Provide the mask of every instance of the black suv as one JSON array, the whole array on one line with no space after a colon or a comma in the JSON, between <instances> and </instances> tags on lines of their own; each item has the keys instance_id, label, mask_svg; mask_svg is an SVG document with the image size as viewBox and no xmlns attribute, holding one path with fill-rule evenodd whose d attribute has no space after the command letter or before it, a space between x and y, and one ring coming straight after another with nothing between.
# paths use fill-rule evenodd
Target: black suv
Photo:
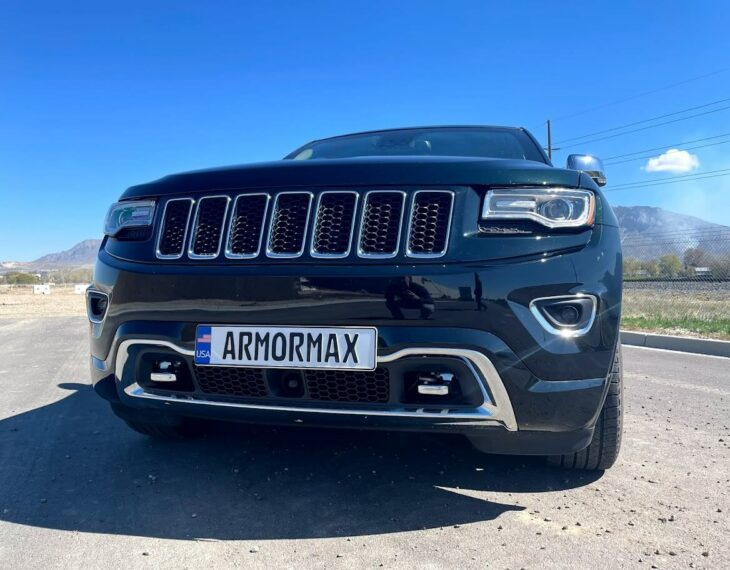
<instances>
[{"instance_id":1,"label":"black suv","mask_svg":"<svg viewBox=\"0 0 730 570\"><path fill-rule=\"evenodd\" d=\"M496 453L544 455L565 468L604 469L614 464L620 445L622 416L619 332L622 268L618 222L598 186L605 184L600 161L586 155L571 155L566 169L555 168L535 139L524 128L478 127L411 128L354 134L310 142L280 161L183 173L129 188L110 209L87 303L91 329L91 367L95 389L131 428L154 437L194 433L202 418L251 422L465 433L479 450Z\"/></svg>"}]
</instances>

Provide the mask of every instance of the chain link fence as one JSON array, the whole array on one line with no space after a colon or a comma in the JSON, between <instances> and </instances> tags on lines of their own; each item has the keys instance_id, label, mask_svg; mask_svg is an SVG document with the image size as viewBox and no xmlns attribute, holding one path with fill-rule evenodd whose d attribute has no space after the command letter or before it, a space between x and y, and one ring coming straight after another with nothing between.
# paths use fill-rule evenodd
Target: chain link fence
<instances>
[{"instance_id":1,"label":"chain link fence","mask_svg":"<svg viewBox=\"0 0 730 570\"><path fill-rule=\"evenodd\" d=\"M636 329L730 340L730 228L675 232L671 231L628 235L623 237L624 277L623 327L629 329Z\"/></svg>"}]
</instances>

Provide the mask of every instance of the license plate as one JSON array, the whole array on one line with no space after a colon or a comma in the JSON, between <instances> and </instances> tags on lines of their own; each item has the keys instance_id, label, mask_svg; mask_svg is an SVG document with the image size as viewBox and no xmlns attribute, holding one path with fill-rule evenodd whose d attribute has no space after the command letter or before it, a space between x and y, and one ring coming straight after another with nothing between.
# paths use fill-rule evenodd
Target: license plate
<instances>
[{"instance_id":1,"label":"license plate","mask_svg":"<svg viewBox=\"0 0 730 570\"><path fill-rule=\"evenodd\" d=\"M225 326L198 325L196 335L195 363L199 365L263 367L268 368L316 368L354 370L374 370L376 366L377 332L376 328L356 327L358 328Z\"/></svg>"}]
</instances>

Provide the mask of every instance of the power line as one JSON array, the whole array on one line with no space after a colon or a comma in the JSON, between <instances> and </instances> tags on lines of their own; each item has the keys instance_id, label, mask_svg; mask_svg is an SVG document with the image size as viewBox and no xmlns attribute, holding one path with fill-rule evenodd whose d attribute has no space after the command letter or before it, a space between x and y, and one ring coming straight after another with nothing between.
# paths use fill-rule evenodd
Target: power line
<instances>
[{"instance_id":1,"label":"power line","mask_svg":"<svg viewBox=\"0 0 730 570\"><path fill-rule=\"evenodd\" d=\"M649 183L657 183L669 180L684 179L691 177L700 176L710 174L714 174L724 172L730 172L730 168L725 169L721 169L690 174L679 175L656 179L652 180L642 181L636 181L628 182L620 184L613 186L614 188L628 186L638 184L642 185Z\"/></svg>"},{"instance_id":2,"label":"power line","mask_svg":"<svg viewBox=\"0 0 730 570\"><path fill-rule=\"evenodd\" d=\"M654 158L656 156L652 154L653 155L647 155L615 161L611 161L607 160L603 164L610 165L622 164L639 160ZM686 151L715 146L730 143L730 139L726 140L702 145L687 147L682 148L681 150ZM681 146L683 145L671 145L668 147L659 147L663 149L666 148L672 148Z\"/></svg>"},{"instance_id":3,"label":"power line","mask_svg":"<svg viewBox=\"0 0 730 570\"><path fill-rule=\"evenodd\" d=\"M603 190L604 192L615 191L630 190L647 187L658 186L680 182L690 182L707 179L728 176L730 176L730 171L722 174L716 174L700 176L686 179L682 177L674 177L677 179L666 179L643 183L640 184L636 183L632 185L621 185Z\"/></svg>"},{"instance_id":4,"label":"power line","mask_svg":"<svg viewBox=\"0 0 730 570\"><path fill-rule=\"evenodd\" d=\"M611 106L643 97L695 81L707 78L730 70L730 68L725 68L694 77L660 87L624 98L605 103L567 115L559 116L555 120L559 121L568 119Z\"/></svg>"},{"instance_id":5,"label":"power line","mask_svg":"<svg viewBox=\"0 0 730 570\"><path fill-rule=\"evenodd\" d=\"M622 132L607 136L562 146L563 149L610 139L625 135L643 131L653 128L686 120L725 110L730 109L730 106L725 106L720 108L711 110L696 114L646 126L640 128Z\"/></svg>"},{"instance_id":6,"label":"power line","mask_svg":"<svg viewBox=\"0 0 730 570\"><path fill-rule=\"evenodd\" d=\"M730 101L730 98L723 98L723 99L704 104L691 107L670 113L665 114L646 119L625 124L607 129L586 134L557 141L555 144L564 144L562 143L593 137L591 136L599 135L646 123L695 110L708 107L729 101Z\"/></svg>"},{"instance_id":7,"label":"power line","mask_svg":"<svg viewBox=\"0 0 730 570\"><path fill-rule=\"evenodd\" d=\"M627 157L646 152L681 146L686 144L690 144L723 137L730 136L730 133L725 133L723 134L686 141L658 147L648 148L624 154L605 157L604 161Z\"/></svg>"},{"instance_id":8,"label":"power line","mask_svg":"<svg viewBox=\"0 0 730 570\"><path fill-rule=\"evenodd\" d=\"M561 121L565 120L618 104L629 101L670 89L679 86L729 71L730 67L728 67L698 76L693 77L646 91L620 99L608 102L589 108L585 109L566 115L559 116L554 120ZM539 127L543 126L543 122L530 128L530 130L535 130Z\"/></svg>"}]
</instances>

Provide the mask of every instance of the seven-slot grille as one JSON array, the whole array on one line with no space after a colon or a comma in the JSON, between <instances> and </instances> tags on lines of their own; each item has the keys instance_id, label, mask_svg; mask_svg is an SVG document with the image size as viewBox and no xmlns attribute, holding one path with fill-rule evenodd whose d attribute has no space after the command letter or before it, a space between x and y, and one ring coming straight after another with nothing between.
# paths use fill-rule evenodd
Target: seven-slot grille
<instances>
[{"instance_id":1,"label":"seven-slot grille","mask_svg":"<svg viewBox=\"0 0 730 570\"><path fill-rule=\"evenodd\" d=\"M186 252L190 259L217 259L224 248L225 257L232 259L250 259L265 255L272 258L297 258L308 248L312 258L345 258L354 247L359 258L394 258L401 252L401 235L406 243L404 255L412 257L439 257L445 254L448 246L455 193L445 190L418 190L410 196L404 192L393 190L374 190L365 193L361 205L357 191L322 191L316 198L311 192L296 191L279 193L272 197L265 193L239 194L233 201L227 196L205 196L196 203L192 198L176 198L168 200L164 207L157 243L157 256L162 259L179 259Z\"/></svg>"}]
</instances>

